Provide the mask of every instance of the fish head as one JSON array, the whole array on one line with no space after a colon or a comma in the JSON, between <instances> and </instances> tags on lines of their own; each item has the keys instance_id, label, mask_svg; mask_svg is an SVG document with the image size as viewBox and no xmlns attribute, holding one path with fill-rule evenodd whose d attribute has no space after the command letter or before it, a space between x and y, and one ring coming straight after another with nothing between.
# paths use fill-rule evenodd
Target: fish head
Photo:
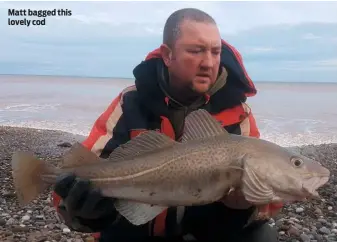
<instances>
[{"instance_id":1,"label":"fish head","mask_svg":"<svg viewBox=\"0 0 337 242\"><path fill-rule=\"evenodd\" d=\"M330 171L318 162L305 156L286 148L281 147L276 144L262 140L254 140L258 142L250 146L249 151L245 154L244 163L243 188L247 200L257 204L264 204L272 202L286 202L301 201L312 198L320 198L317 189L329 181Z\"/></svg>"}]
</instances>

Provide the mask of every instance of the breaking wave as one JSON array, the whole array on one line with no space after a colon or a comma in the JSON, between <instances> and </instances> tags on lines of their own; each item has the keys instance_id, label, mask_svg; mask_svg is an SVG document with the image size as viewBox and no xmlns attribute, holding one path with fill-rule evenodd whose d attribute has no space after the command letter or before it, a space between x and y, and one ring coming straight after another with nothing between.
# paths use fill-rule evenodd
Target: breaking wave
<instances>
[{"instance_id":1,"label":"breaking wave","mask_svg":"<svg viewBox=\"0 0 337 242\"><path fill-rule=\"evenodd\" d=\"M55 110L61 105L59 104L17 104L13 105L8 105L2 108L0 108L0 111L17 112L27 112L36 113L45 110Z\"/></svg>"}]
</instances>

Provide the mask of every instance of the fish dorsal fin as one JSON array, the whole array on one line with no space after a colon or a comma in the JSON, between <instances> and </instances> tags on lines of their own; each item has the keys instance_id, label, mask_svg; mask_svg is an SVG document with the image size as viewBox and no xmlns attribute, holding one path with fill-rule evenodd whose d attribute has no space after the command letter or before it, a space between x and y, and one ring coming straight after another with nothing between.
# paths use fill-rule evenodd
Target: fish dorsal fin
<instances>
[{"instance_id":1,"label":"fish dorsal fin","mask_svg":"<svg viewBox=\"0 0 337 242\"><path fill-rule=\"evenodd\" d=\"M61 166L62 168L66 168L77 167L77 166L93 164L101 161L101 159L96 155L80 143L76 142L72 146L68 152L64 155L63 160Z\"/></svg>"},{"instance_id":2,"label":"fish dorsal fin","mask_svg":"<svg viewBox=\"0 0 337 242\"><path fill-rule=\"evenodd\" d=\"M158 132L156 131L150 130L142 133L125 143L116 148L111 154L109 158L108 157L109 161L117 161L129 159L133 158L137 156L143 155L151 151L155 151L169 147L179 143L170 138L164 134Z\"/></svg>"},{"instance_id":3,"label":"fish dorsal fin","mask_svg":"<svg viewBox=\"0 0 337 242\"><path fill-rule=\"evenodd\" d=\"M221 135L228 134L228 133L215 118L213 118L211 114L207 111L203 109L199 109L190 113L186 118L185 120L184 133L182 138L182 142L186 142L187 141L200 139L209 137Z\"/></svg>"}]
</instances>

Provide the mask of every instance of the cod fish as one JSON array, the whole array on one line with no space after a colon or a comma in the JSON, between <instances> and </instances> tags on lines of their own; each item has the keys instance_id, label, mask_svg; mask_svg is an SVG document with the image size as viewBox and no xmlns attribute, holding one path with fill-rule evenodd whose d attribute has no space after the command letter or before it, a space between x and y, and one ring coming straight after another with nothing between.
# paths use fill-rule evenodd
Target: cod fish
<instances>
[{"instance_id":1,"label":"cod fish","mask_svg":"<svg viewBox=\"0 0 337 242\"><path fill-rule=\"evenodd\" d=\"M205 110L200 109L189 114L186 118L182 142L177 142L156 131L148 131L141 134L115 149L107 160L100 158L77 142L66 154L60 167L56 167L45 161L39 159L29 152L18 152L13 154L12 161L13 179L19 202L23 205L28 203L56 181L58 175L71 172L82 178L89 179L93 185L101 189L103 195L116 198L115 206L118 212L128 220L135 225L143 224L151 220L168 207L173 206L190 206L208 204L222 199L231 189L241 189L247 201L256 206L274 202L294 201L319 197L317 190L329 180L330 171L315 161L265 140L252 137L230 134Z\"/></svg>"}]
</instances>

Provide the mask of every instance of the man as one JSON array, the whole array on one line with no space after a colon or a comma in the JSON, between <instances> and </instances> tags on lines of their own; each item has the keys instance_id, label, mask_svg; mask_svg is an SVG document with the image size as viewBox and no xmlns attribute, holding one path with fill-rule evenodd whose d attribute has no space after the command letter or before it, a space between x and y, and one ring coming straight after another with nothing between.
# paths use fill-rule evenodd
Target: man
<instances>
[{"instance_id":1,"label":"man","mask_svg":"<svg viewBox=\"0 0 337 242\"><path fill-rule=\"evenodd\" d=\"M165 25L162 45L148 55L146 59L134 69L135 85L124 89L95 123L89 136L83 143L89 149L102 158L107 158L115 148L144 131L153 129L163 133L180 142L184 127L184 119L191 111L202 108L208 110L223 126L228 132L242 135L260 137L252 112L245 102L247 97L257 94L254 85L245 70L239 53L231 46L221 39L216 23L208 14L196 9L183 9L173 13L168 19ZM148 223L141 226L133 226L115 211L112 198L102 197L99 190L93 189L88 181L79 179L70 174L61 177L55 187L55 205L69 227L75 230L86 232L99 232L100 241L148 241L161 238L180 240L193 238L198 241L265 242L277 242L276 234L265 221L245 227L249 219L256 210L235 192L228 198L213 204L201 206L170 208Z\"/></svg>"}]
</instances>

